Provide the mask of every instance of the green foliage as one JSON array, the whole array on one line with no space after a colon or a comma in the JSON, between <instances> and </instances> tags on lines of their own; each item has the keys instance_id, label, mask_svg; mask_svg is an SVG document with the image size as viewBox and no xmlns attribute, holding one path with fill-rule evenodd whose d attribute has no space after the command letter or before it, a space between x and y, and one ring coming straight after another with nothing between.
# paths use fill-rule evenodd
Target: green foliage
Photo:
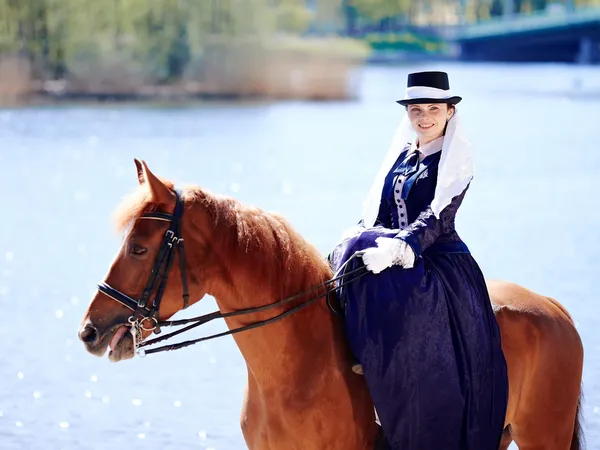
<instances>
[{"instance_id":1,"label":"green foliage","mask_svg":"<svg viewBox=\"0 0 600 450\"><path fill-rule=\"evenodd\" d=\"M103 58L121 59L143 66L153 79L166 81L180 76L192 55L202 53L208 36L257 36L271 34L278 31L300 33L308 29L312 16L303 0L55 0L0 0L0 53L19 53L28 55L33 62L38 61L40 68L46 69L46 75L53 77L62 75L66 68L86 63L96 66Z\"/></svg>"},{"instance_id":2,"label":"green foliage","mask_svg":"<svg viewBox=\"0 0 600 450\"><path fill-rule=\"evenodd\" d=\"M375 33L366 35L365 40L374 50L385 51L402 51L415 52L442 53L447 51L447 45L441 38L430 37L412 32L407 32L400 33L391 33L383 34Z\"/></svg>"},{"instance_id":3,"label":"green foliage","mask_svg":"<svg viewBox=\"0 0 600 450\"><path fill-rule=\"evenodd\" d=\"M304 0L0 0L0 53L18 53L29 57L39 78L60 78L69 74L79 77L87 77L82 68L87 67L126 66L136 74L143 73L147 82L167 82L181 78L191 63L200 64L210 39L217 37L221 40L262 39L281 33L298 35L304 33L313 23L344 25L342 12L351 6L365 22L375 22L388 17L402 17L409 23L418 15L441 16L438 12L449 6L462 5L467 21L486 19L501 12L503 0L316 0L316 10L310 10ZM541 10L552 0L514 0L517 11ZM600 6L600 0L572 0L577 8ZM379 42L384 46L410 45L425 46L425 43L401 42Z\"/></svg>"},{"instance_id":4,"label":"green foliage","mask_svg":"<svg viewBox=\"0 0 600 450\"><path fill-rule=\"evenodd\" d=\"M350 6L354 7L361 16L369 20L380 20L387 17L392 17L405 15L409 13L411 8L411 0L348 0Z\"/></svg>"},{"instance_id":5,"label":"green foliage","mask_svg":"<svg viewBox=\"0 0 600 450\"><path fill-rule=\"evenodd\" d=\"M312 13L308 9L302 0L280 0L279 4L274 8L275 28L279 31L295 33L302 33L307 29L313 17Z\"/></svg>"}]
</instances>

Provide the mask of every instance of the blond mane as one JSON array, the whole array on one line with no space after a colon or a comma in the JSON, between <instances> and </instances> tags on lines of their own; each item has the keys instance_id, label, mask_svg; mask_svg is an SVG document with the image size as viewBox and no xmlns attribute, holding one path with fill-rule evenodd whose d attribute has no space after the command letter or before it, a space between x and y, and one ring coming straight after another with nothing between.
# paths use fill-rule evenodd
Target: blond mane
<instances>
[{"instance_id":1,"label":"blond mane","mask_svg":"<svg viewBox=\"0 0 600 450\"><path fill-rule=\"evenodd\" d=\"M317 284L331 277L331 269L325 258L278 214L266 212L259 208L244 204L228 196L215 195L197 186L191 186L181 190L185 205L184 221L187 214L195 208L201 208L209 216L212 230L203 230L206 234L210 233L214 247L219 249L221 260L226 262L231 273L242 270L251 270L247 275L253 277L254 288L274 291L279 295L290 295L311 285ZM113 220L118 231L124 231L138 218L146 212L157 210L157 206L153 203L147 186L143 184L123 199L114 212ZM162 180L172 190L173 183Z\"/></svg>"}]
</instances>

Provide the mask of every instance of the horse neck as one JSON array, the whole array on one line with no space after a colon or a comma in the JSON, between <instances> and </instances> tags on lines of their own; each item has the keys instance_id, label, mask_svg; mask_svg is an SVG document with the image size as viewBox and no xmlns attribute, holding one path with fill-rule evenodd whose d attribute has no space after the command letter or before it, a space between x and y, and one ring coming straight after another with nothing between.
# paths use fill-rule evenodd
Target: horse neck
<instances>
[{"instance_id":1,"label":"horse neck","mask_svg":"<svg viewBox=\"0 0 600 450\"><path fill-rule=\"evenodd\" d=\"M345 339L342 321L331 313L322 299L278 321L233 335L248 367L248 381L243 410L245 437L251 440L274 442L263 448L297 448L300 441L305 448L330 448L350 450L373 448L378 428L374 420L373 405L364 379L351 371L350 351ZM239 240L226 242L218 238L222 235L231 237L223 223L205 222L199 215L191 222L202 240L190 263L199 269L193 273L199 278L205 278L205 283L196 283L213 296L223 313L274 303L325 281L332 276L331 270L315 249L308 245L288 227L264 231L258 245L240 245ZM225 319L229 328L234 329L276 316L313 296L260 312ZM334 421L323 431L321 425L334 417ZM303 427L296 426L302 421Z\"/></svg>"},{"instance_id":2,"label":"horse neck","mask_svg":"<svg viewBox=\"0 0 600 450\"><path fill-rule=\"evenodd\" d=\"M264 389L271 386L280 390L283 383L291 385L307 378L307 367L315 377L320 373L336 371L345 355L339 349L342 330L338 319L329 312L323 298L310 305L279 320L245 332L233 335L244 357L249 369L258 383ZM253 268L251 263L247 270L236 270L236 275L231 274L236 283L218 290L214 295L220 310L225 312L261 306L275 302L308 289L312 286L322 283L326 278L307 278L305 283L292 283L290 289L277 290L271 288L255 289L262 284L252 274ZM228 318L227 325L231 329L269 319L314 298L314 293L297 301L262 312ZM298 277L302 277L302 273L297 273Z\"/></svg>"},{"instance_id":3,"label":"horse neck","mask_svg":"<svg viewBox=\"0 0 600 450\"><path fill-rule=\"evenodd\" d=\"M246 222L241 222L238 215L235 222L224 220L212 232L220 235L204 236L205 240L211 242L211 252L214 256L212 275L208 294L212 295L223 313L271 304L322 283L331 277L331 270L318 252L286 225L270 216L266 219L251 215ZM294 378L307 380L307 366L313 376L333 373L349 366L348 353L340 320L330 312L323 297L312 304L278 321L233 335L255 380L265 389L272 385L281 391L282 385L294 386ZM315 296L314 292L299 300L261 312L227 318L227 326L232 329L269 319ZM239 236L239 229L254 227L250 241L245 243L235 242L235 236ZM254 221L262 221L261 229ZM202 219L198 216L196 223L202 223Z\"/></svg>"}]
</instances>

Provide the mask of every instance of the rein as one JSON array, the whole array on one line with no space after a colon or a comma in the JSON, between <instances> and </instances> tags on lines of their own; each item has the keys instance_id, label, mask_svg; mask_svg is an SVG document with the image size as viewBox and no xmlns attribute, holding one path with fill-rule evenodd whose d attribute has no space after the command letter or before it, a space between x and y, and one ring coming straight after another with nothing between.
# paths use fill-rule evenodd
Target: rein
<instances>
[{"instance_id":1,"label":"rein","mask_svg":"<svg viewBox=\"0 0 600 450\"><path fill-rule=\"evenodd\" d=\"M144 213L139 219L152 219L170 222L170 227L166 232L147 283L138 301L103 282L98 284L98 290L133 311L133 315L128 320L130 324L134 343L134 350L138 356L183 348L201 342L261 327L278 321L312 304L321 298L326 297L328 307L335 314L342 314L330 303L330 295L340 288L334 284L350 275L357 274L345 283L353 282L369 272L362 266L334 277L322 283L313 286L304 291L270 304L224 313L218 311L187 319L160 322L158 318L159 308L174 257L175 249L179 254L179 260L182 279L183 301L183 310L189 306L189 299L184 250L184 241L181 235L181 219L183 214L184 204L180 191L175 191L176 205L172 214L157 212ZM325 291L288 310L273 317L220 333L146 350L145 347L159 343L216 319L256 313L282 306L321 289ZM150 331L160 335L162 327L176 326L189 325L181 329L150 340L142 341L142 331ZM352 258L360 256L358 252L350 258L338 272L338 274ZM150 300L153 293L156 293L151 304Z\"/></svg>"}]
</instances>

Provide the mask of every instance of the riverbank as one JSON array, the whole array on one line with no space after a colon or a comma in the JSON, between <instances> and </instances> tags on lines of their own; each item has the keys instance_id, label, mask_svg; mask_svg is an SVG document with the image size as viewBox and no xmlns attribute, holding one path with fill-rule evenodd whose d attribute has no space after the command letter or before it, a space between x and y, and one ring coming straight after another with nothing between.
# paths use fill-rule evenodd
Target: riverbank
<instances>
[{"instance_id":1,"label":"riverbank","mask_svg":"<svg viewBox=\"0 0 600 450\"><path fill-rule=\"evenodd\" d=\"M261 99L270 100L291 99L321 101L353 100L357 96L361 70L370 53L370 48L358 40L338 38L285 38L266 40L253 39L224 40L215 38L207 42L203 52L189 61L181 76L175 79L163 80L144 71L140 65L127 59L125 55L109 54L81 61L69 67L65 77L57 80L36 79L36 69L26 57L15 55L0 55L0 105L9 106L71 102L171 102Z\"/></svg>"}]
</instances>

